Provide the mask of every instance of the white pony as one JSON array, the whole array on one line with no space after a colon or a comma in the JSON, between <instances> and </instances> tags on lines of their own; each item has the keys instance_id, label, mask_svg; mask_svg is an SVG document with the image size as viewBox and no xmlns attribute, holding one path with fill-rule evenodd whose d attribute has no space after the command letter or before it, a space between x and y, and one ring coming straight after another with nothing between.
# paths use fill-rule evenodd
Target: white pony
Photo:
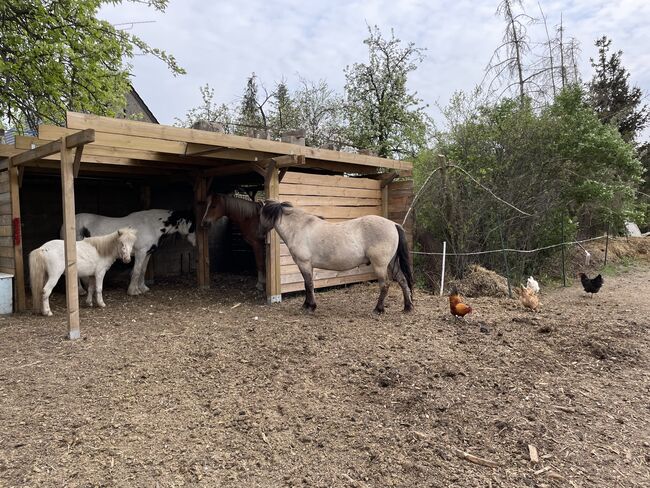
<instances>
[{"instance_id":1,"label":"white pony","mask_svg":"<svg viewBox=\"0 0 650 488\"><path fill-rule=\"evenodd\" d=\"M77 254L77 271L79 277L90 278L86 302L88 306L92 306L92 297L95 290L97 306L105 307L102 295L104 275L118 257L126 263L130 262L133 246L136 240L136 230L129 228L123 228L108 235L87 238L81 241L76 242ZM63 240L51 240L29 254L30 279L32 293L33 309L35 313L41 313L46 316L52 315L49 303L49 298L54 287L65 270L65 253Z\"/></svg>"},{"instance_id":2,"label":"white pony","mask_svg":"<svg viewBox=\"0 0 650 488\"><path fill-rule=\"evenodd\" d=\"M139 295L150 290L145 284L145 274L150 256L158 247L161 237L177 233L185 236L192 245L196 246L196 240L194 216L191 212L160 209L152 209L132 213L124 217L114 218L86 213L76 214L76 226L77 240L87 237L107 234L127 226L137 230L137 238L133 250L135 261L128 290L128 295Z\"/></svg>"}]
</instances>

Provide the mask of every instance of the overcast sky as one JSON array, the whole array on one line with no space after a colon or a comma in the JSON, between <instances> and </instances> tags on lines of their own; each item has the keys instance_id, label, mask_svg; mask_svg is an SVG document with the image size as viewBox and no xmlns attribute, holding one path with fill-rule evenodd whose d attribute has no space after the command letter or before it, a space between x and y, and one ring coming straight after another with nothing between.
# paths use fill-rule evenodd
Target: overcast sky
<instances>
[{"instance_id":1,"label":"overcast sky","mask_svg":"<svg viewBox=\"0 0 650 488\"><path fill-rule=\"evenodd\" d=\"M367 48L362 42L367 35L367 24L376 25L387 35L392 28L398 38L427 49L425 60L410 79L410 85L430 107L431 114L439 120L436 103L445 104L456 89L470 90L482 79L485 67L493 51L501 42L504 26L502 20L494 14L499 0L392 0L388 1L336 0L252 0L246 1L170 0L168 10L162 14L138 4L127 3L103 10L100 15L113 23L156 21L124 27L141 37L151 45L172 53L187 72L184 76L173 77L162 62L141 55L134 59L134 86L161 123L170 124L200 102L199 87L208 82L215 90L217 102L238 102L247 77L254 71L269 89L284 76L291 88L297 86L299 76L312 80L324 79L335 89L342 92L345 66L367 58ZM650 0L540 0L550 26L557 24L563 14L566 35L577 38L581 44L581 69L584 80L592 77L588 59L596 55L594 40L604 34L611 38L615 49L624 51L623 64L632 74L632 82L650 94ZM537 2L524 0L529 15L539 16ZM529 27L541 35L540 27Z\"/></svg>"}]
</instances>

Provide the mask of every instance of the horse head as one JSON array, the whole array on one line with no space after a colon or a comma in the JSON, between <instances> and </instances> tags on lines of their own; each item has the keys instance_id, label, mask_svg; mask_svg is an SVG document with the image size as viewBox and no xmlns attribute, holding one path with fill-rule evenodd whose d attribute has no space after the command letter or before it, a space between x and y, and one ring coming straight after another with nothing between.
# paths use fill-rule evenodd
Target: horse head
<instances>
[{"instance_id":1,"label":"horse head","mask_svg":"<svg viewBox=\"0 0 650 488\"><path fill-rule=\"evenodd\" d=\"M132 250L135 243L137 237L137 233L136 229L130 227L120 228L117 232L119 244L118 249L118 258L125 263L129 263L131 259Z\"/></svg>"},{"instance_id":2,"label":"horse head","mask_svg":"<svg viewBox=\"0 0 650 488\"><path fill-rule=\"evenodd\" d=\"M202 220L201 225L204 227L208 227L210 223L215 222L220 219L226 215L225 201L223 197L219 194L212 194L207 197L206 208Z\"/></svg>"}]
</instances>

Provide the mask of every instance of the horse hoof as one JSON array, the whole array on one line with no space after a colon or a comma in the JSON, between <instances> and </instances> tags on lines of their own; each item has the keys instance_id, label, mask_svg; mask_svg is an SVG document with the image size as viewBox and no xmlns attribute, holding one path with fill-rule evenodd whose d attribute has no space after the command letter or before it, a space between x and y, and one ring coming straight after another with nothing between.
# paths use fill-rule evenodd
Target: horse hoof
<instances>
[{"instance_id":1,"label":"horse hoof","mask_svg":"<svg viewBox=\"0 0 650 488\"><path fill-rule=\"evenodd\" d=\"M145 286L141 287L139 291L142 293L146 293L151 290L149 289L151 288L146 287L148 286Z\"/></svg>"},{"instance_id":2,"label":"horse hoof","mask_svg":"<svg viewBox=\"0 0 650 488\"><path fill-rule=\"evenodd\" d=\"M49 312L43 312L43 315L46 316L53 316L53 314L50 310Z\"/></svg>"},{"instance_id":3,"label":"horse hoof","mask_svg":"<svg viewBox=\"0 0 650 488\"><path fill-rule=\"evenodd\" d=\"M98 306L101 308L105 308L106 306L106 304L104 303L98 303Z\"/></svg>"},{"instance_id":4,"label":"horse hoof","mask_svg":"<svg viewBox=\"0 0 650 488\"><path fill-rule=\"evenodd\" d=\"M129 290L128 289L127 294L131 296L136 296L141 294L142 293L138 290Z\"/></svg>"},{"instance_id":5,"label":"horse hoof","mask_svg":"<svg viewBox=\"0 0 650 488\"><path fill-rule=\"evenodd\" d=\"M414 312L414 307L412 306L408 306L403 308L403 313L410 313Z\"/></svg>"},{"instance_id":6,"label":"horse hoof","mask_svg":"<svg viewBox=\"0 0 650 488\"><path fill-rule=\"evenodd\" d=\"M87 294L87 292L85 290L81 289L79 289L79 295L82 296L86 296Z\"/></svg>"},{"instance_id":7,"label":"horse hoof","mask_svg":"<svg viewBox=\"0 0 650 488\"><path fill-rule=\"evenodd\" d=\"M302 305L302 307L304 311L311 314L315 312L316 308L316 304L311 305L306 303Z\"/></svg>"},{"instance_id":8,"label":"horse hoof","mask_svg":"<svg viewBox=\"0 0 650 488\"><path fill-rule=\"evenodd\" d=\"M380 308L376 307L373 311L373 313L377 315L381 315L385 313L385 309L384 308Z\"/></svg>"}]
</instances>

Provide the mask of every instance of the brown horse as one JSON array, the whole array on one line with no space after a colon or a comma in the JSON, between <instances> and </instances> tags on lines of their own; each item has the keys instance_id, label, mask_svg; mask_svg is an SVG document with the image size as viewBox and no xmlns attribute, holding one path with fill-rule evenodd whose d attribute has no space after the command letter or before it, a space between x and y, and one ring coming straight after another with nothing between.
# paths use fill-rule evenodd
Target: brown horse
<instances>
[{"instance_id":1,"label":"brown horse","mask_svg":"<svg viewBox=\"0 0 650 488\"><path fill-rule=\"evenodd\" d=\"M208 224L216 221L225 216L230 219L238 225L242 233L243 239L252 247L254 254L258 273L257 290L264 290L265 286L265 236L260 229L260 216L261 204L224 194L215 193L208 196L206 207L202 221L202 226L208 226Z\"/></svg>"}]
</instances>

